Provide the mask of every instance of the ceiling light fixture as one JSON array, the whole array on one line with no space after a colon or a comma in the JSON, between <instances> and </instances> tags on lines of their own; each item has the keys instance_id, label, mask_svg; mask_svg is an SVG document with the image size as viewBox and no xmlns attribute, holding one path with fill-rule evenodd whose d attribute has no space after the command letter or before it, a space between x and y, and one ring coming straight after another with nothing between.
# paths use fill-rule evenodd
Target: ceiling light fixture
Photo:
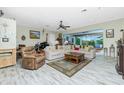
<instances>
[{"instance_id":1,"label":"ceiling light fixture","mask_svg":"<svg viewBox=\"0 0 124 93\"><path fill-rule=\"evenodd\" d=\"M81 12L86 12L87 10L88 9L85 9L81 10Z\"/></svg>"}]
</instances>

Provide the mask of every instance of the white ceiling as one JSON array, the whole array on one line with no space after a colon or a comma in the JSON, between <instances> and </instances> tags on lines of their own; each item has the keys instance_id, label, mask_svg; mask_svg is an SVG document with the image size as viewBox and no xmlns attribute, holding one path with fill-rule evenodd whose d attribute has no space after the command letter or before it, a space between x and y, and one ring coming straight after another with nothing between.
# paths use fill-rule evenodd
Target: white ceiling
<instances>
[{"instance_id":1,"label":"white ceiling","mask_svg":"<svg viewBox=\"0 0 124 93\"><path fill-rule=\"evenodd\" d=\"M56 31L57 27L58 29L59 21L62 20L64 25L69 25L72 27L68 29L75 28L76 28L93 24L100 23L108 21L117 19L124 18L124 7L105 7L107 8L99 7L81 7L83 8L75 7L58 7L60 8L56 7L4 7L6 8L1 7L0 10L3 10L4 14L5 13L4 17L15 18L17 22L17 25L22 25L31 27L40 28L44 28L42 27L49 29L51 31ZM82 12L80 11L84 9L88 9L87 10L86 12Z\"/></svg>"}]
</instances>

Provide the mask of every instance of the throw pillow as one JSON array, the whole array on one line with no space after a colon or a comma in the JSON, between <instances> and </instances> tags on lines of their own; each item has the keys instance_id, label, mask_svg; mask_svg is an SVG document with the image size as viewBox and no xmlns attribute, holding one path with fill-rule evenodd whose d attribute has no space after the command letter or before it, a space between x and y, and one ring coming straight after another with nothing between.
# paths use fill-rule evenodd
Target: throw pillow
<instances>
[{"instance_id":1,"label":"throw pillow","mask_svg":"<svg viewBox=\"0 0 124 93\"><path fill-rule=\"evenodd\" d=\"M84 50L88 52L89 52L89 47L87 46L85 46Z\"/></svg>"},{"instance_id":2,"label":"throw pillow","mask_svg":"<svg viewBox=\"0 0 124 93\"><path fill-rule=\"evenodd\" d=\"M76 48L80 48L80 45L75 45Z\"/></svg>"},{"instance_id":3,"label":"throw pillow","mask_svg":"<svg viewBox=\"0 0 124 93\"><path fill-rule=\"evenodd\" d=\"M93 47L87 46L84 48L85 51L90 52L92 48Z\"/></svg>"},{"instance_id":4,"label":"throw pillow","mask_svg":"<svg viewBox=\"0 0 124 93\"><path fill-rule=\"evenodd\" d=\"M74 50L79 50L81 48L76 48L76 46Z\"/></svg>"}]
</instances>

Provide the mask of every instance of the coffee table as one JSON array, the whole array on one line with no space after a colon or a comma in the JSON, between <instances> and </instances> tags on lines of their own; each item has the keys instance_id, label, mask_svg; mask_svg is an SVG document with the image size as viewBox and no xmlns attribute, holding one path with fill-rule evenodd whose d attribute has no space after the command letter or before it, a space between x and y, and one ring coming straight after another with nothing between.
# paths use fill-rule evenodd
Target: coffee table
<instances>
[{"instance_id":1,"label":"coffee table","mask_svg":"<svg viewBox=\"0 0 124 93\"><path fill-rule=\"evenodd\" d=\"M85 61L84 55L86 54L82 53L73 52L69 52L64 54L64 59L67 61L69 61L77 64L83 61L84 59Z\"/></svg>"}]
</instances>

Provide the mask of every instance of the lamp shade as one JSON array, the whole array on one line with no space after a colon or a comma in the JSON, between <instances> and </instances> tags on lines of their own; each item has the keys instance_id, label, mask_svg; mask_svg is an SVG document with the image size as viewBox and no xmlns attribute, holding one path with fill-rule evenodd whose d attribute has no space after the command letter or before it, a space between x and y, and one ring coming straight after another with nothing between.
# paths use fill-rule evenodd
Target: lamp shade
<instances>
[{"instance_id":1,"label":"lamp shade","mask_svg":"<svg viewBox=\"0 0 124 93\"><path fill-rule=\"evenodd\" d=\"M124 32L124 29L121 29L120 32Z\"/></svg>"},{"instance_id":2,"label":"lamp shade","mask_svg":"<svg viewBox=\"0 0 124 93\"><path fill-rule=\"evenodd\" d=\"M56 39L55 44L59 44L59 43Z\"/></svg>"}]
</instances>

